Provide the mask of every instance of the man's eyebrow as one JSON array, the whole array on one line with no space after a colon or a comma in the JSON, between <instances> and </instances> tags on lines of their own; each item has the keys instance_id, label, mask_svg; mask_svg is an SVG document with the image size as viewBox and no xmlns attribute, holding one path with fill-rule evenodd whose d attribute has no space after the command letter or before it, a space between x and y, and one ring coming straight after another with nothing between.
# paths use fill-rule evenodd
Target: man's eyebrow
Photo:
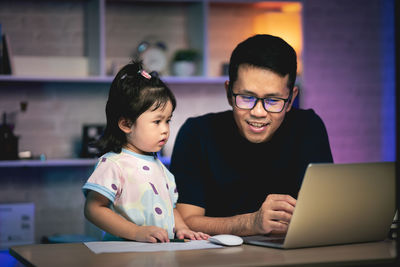
<instances>
[{"instance_id":1,"label":"man's eyebrow","mask_svg":"<svg viewBox=\"0 0 400 267\"><path fill-rule=\"evenodd\" d=\"M237 93L243 94L256 95L255 93L246 89L242 89Z\"/></svg>"},{"instance_id":2,"label":"man's eyebrow","mask_svg":"<svg viewBox=\"0 0 400 267\"><path fill-rule=\"evenodd\" d=\"M256 93L253 92L246 89L242 89L244 90L239 90L238 94L244 94L249 95L256 96L258 97ZM267 94L261 97L283 97L280 94L276 93L270 93L268 94Z\"/></svg>"}]
</instances>

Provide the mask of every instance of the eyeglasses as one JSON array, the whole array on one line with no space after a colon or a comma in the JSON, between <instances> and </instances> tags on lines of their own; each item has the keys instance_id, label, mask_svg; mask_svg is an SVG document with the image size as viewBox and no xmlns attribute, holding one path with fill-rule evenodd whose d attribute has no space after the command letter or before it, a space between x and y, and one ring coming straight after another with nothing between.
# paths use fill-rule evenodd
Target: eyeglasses
<instances>
[{"instance_id":1,"label":"eyeglasses","mask_svg":"<svg viewBox=\"0 0 400 267\"><path fill-rule=\"evenodd\" d=\"M241 94L236 94L232 92L232 96L233 95L235 99L235 104L237 108L243 109L250 110L254 108L260 99L262 103L264 108L267 112L276 113L280 113L283 109L286 103L286 102L290 101L291 97L291 95L287 98L286 99L277 97L273 97L259 98L254 96Z\"/></svg>"}]
</instances>

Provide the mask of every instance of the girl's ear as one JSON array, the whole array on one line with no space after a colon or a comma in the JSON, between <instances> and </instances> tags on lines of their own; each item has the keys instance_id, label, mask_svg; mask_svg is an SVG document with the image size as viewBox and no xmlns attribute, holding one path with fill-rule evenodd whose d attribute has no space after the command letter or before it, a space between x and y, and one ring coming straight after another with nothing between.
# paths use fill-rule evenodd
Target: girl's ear
<instances>
[{"instance_id":1,"label":"girl's ear","mask_svg":"<svg viewBox=\"0 0 400 267\"><path fill-rule=\"evenodd\" d=\"M120 118L118 121L118 125L121 130L125 133L128 134L132 132L131 125L132 127L132 125L131 121L125 118Z\"/></svg>"}]
</instances>

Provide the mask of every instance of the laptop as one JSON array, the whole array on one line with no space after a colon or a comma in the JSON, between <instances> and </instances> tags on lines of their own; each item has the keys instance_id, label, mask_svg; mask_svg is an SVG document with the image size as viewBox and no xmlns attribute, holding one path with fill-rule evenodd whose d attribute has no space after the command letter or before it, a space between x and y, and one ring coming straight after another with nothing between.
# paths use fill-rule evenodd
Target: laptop
<instances>
[{"instance_id":1,"label":"laptop","mask_svg":"<svg viewBox=\"0 0 400 267\"><path fill-rule=\"evenodd\" d=\"M323 163L309 164L306 170L293 215L285 236L260 235L243 237L244 243L248 244L286 249L295 248L330 245L384 240L388 235L395 213L395 162L380 162L378 163L359 163L343 164Z\"/></svg>"}]
</instances>

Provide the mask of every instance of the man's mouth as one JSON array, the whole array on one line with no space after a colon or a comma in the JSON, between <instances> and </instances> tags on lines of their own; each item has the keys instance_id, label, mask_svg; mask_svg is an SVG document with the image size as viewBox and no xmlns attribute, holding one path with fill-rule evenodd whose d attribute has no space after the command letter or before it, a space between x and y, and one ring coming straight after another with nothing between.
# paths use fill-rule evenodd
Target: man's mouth
<instances>
[{"instance_id":1,"label":"man's mouth","mask_svg":"<svg viewBox=\"0 0 400 267\"><path fill-rule=\"evenodd\" d=\"M265 129L270 123L268 123L254 122L246 121L247 123L250 127L250 129L254 132L258 132L256 133L264 131Z\"/></svg>"},{"instance_id":2,"label":"man's mouth","mask_svg":"<svg viewBox=\"0 0 400 267\"><path fill-rule=\"evenodd\" d=\"M253 127L257 128L261 128L266 126L270 123L251 122L247 121L248 124Z\"/></svg>"}]
</instances>

